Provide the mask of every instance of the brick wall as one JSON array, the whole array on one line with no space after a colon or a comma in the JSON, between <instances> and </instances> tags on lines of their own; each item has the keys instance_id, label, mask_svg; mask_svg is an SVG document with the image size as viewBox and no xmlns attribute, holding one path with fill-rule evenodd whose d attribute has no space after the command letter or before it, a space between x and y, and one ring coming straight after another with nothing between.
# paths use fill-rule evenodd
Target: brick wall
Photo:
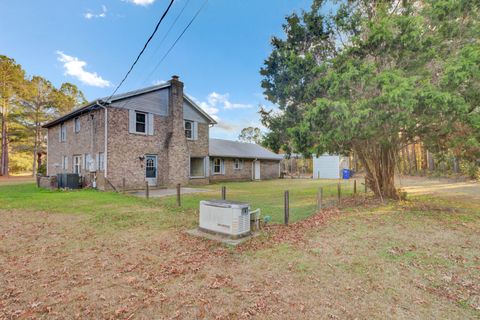
<instances>
[{"instance_id":1,"label":"brick wall","mask_svg":"<svg viewBox=\"0 0 480 320\"><path fill-rule=\"evenodd\" d=\"M104 109L98 109L91 112L79 116L80 122L80 131L77 133L74 132L74 118L64 122L66 129L66 142L60 142L59 134L60 130L60 125L49 128L47 134L48 143L47 160L47 175L52 176L65 171L61 168L64 155L68 157L68 167L65 172L73 173L73 155L82 155L81 164L81 176L88 176L84 160L85 154L91 154L94 160L97 154L104 151Z\"/></svg>"},{"instance_id":2,"label":"brick wall","mask_svg":"<svg viewBox=\"0 0 480 320\"><path fill-rule=\"evenodd\" d=\"M141 189L145 187L145 154L157 155L158 164L157 173L157 184L162 185L166 184L168 176L168 153L165 147L168 134L169 127L168 123L169 119L165 117L154 115L154 134L150 135L129 133L129 111L125 109L115 108L109 108L108 114L109 118L108 139L108 180L117 188L121 188L123 178L125 178L127 189Z\"/></svg>"},{"instance_id":3,"label":"brick wall","mask_svg":"<svg viewBox=\"0 0 480 320\"><path fill-rule=\"evenodd\" d=\"M225 167L225 174L213 174L213 170L211 170L210 175L210 181L214 182L219 181L243 181L252 179L252 165L253 161L249 159L244 159L243 167L240 169L234 169L234 158L223 158ZM213 162L213 157L211 159Z\"/></svg>"}]
</instances>

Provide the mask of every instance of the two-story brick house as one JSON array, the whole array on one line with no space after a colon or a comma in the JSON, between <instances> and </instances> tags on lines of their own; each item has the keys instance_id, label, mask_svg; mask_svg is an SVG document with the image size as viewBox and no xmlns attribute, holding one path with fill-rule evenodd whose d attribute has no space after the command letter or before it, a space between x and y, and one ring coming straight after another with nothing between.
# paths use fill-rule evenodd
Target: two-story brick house
<instances>
[{"instance_id":1,"label":"two-story brick house","mask_svg":"<svg viewBox=\"0 0 480 320\"><path fill-rule=\"evenodd\" d=\"M216 124L215 120L183 93L183 84L176 75L167 83L113 96L109 101L99 99L44 125L48 130L47 167L47 175L52 176L62 172L77 173L82 176L85 184L95 186L102 190L122 187L124 182L127 189L145 188L145 182L152 186L171 186L177 184L203 184L218 180L237 180L277 178L279 171L280 156L258 146L251 146L255 151L244 158L230 154L209 156L210 150L209 128ZM244 168L243 163L251 164L250 174ZM225 170L227 164L236 170ZM240 149L246 150L244 144L239 144ZM260 159L265 159L260 167Z\"/></svg>"}]
</instances>

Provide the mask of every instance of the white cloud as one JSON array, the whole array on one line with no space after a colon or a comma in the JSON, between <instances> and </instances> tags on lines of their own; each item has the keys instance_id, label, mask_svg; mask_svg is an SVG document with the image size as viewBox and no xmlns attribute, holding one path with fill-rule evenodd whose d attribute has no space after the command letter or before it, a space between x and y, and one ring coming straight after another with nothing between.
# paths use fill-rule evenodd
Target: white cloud
<instances>
[{"instance_id":1,"label":"white cloud","mask_svg":"<svg viewBox=\"0 0 480 320\"><path fill-rule=\"evenodd\" d=\"M158 85L166 83L168 81L162 80L155 80L151 83L154 85Z\"/></svg>"},{"instance_id":2,"label":"white cloud","mask_svg":"<svg viewBox=\"0 0 480 320\"><path fill-rule=\"evenodd\" d=\"M225 109L240 109L251 108L254 106L250 104L246 104L234 103L230 102L228 93L224 94L220 94L216 92L211 92L208 97L208 101L212 106L223 105L224 110Z\"/></svg>"},{"instance_id":3,"label":"white cloud","mask_svg":"<svg viewBox=\"0 0 480 320\"><path fill-rule=\"evenodd\" d=\"M132 3L136 5L147 6L152 4L156 1L154 0L123 0L131 3Z\"/></svg>"},{"instance_id":4,"label":"white cloud","mask_svg":"<svg viewBox=\"0 0 480 320\"><path fill-rule=\"evenodd\" d=\"M84 16L86 19L101 18L105 18L106 16L107 11L107 7L104 5L102 5L102 9L100 13L94 13L90 11L85 13Z\"/></svg>"},{"instance_id":5,"label":"white cloud","mask_svg":"<svg viewBox=\"0 0 480 320\"><path fill-rule=\"evenodd\" d=\"M63 66L65 70L65 75L68 75L78 79L78 80L87 85L103 88L104 87L108 87L112 84L107 80L106 80L101 77L95 72L90 72L85 70L87 63L84 61L80 60L76 57L70 56L65 54L61 51L57 51L57 60L63 63Z\"/></svg>"}]
</instances>

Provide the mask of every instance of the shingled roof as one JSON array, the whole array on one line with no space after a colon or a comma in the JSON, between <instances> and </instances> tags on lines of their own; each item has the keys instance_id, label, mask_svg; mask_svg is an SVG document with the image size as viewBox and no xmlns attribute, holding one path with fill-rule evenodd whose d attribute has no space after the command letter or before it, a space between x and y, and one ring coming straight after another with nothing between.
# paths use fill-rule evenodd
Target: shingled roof
<instances>
[{"instance_id":1,"label":"shingled roof","mask_svg":"<svg viewBox=\"0 0 480 320\"><path fill-rule=\"evenodd\" d=\"M218 139L213 139L213 138L209 140L209 153L210 157L218 157L241 158L255 159L266 160L282 160L283 156L275 153L266 149L259 145L252 143L246 143L228 140Z\"/></svg>"}]
</instances>

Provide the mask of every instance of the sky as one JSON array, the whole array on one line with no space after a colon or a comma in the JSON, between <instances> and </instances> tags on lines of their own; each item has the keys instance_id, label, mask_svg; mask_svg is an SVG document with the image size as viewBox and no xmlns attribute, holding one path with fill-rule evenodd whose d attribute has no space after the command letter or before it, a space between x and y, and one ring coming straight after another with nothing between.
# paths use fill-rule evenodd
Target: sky
<instances>
[{"instance_id":1,"label":"sky","mask_svg":"<svg viewBox=\"0 0 480 320\"><path fill-rule=\"evenodd\" d=\"M219 122L210 132L211 137L236 140L242 128L250 126L261 127L258 111L260 104L270 108L275 107L264 99L259 71L271 51L270 40L272 36L283 36L282 25L287 14L309 8L312 0L209 0L193 23L166 58L159 64L161 59L184 28L203 4L205 0L176 0L151 43L127 80L119 89L119 93L141 88L169 80L172 75L178 75L184 83L186 93ZM57 86L64 82L74 83L82 90L88 100L109 96L120 82L144 44L168 4L168 0L106 0L102 1L86 0L43 1L23 0L0 0L0 53L17 60L30 76L37 75L43 76Z\"/></svg>"}]
</instances>

